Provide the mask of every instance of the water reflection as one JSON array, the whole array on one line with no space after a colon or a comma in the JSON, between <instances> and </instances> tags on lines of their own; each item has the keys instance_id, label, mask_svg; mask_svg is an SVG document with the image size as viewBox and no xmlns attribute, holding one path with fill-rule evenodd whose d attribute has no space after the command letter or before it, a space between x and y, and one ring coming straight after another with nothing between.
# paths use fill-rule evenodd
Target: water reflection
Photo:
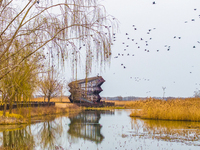
<instances>
[{"instance_id":1,"label":"water reflection","mask_svg":"<svg viewBox=\"0 0 200 150\"><path fill-rule=\"evenodd\" d=\"M1 139L2 143L1 148L8 149L33 149L35 143L34 140L33 136L30 131L30 128L29 127L25 129L17 130L3 131L1 137Z\"/></svg>"},{"instance_id":2,"label":"water reflection","mask_svg":"<svg viewBox=\"0 0 200 150\"><path fill-rule=\"evenodd\" d=\"M104 138L105 137L101 134L101 130L102 126L103 125L99 124L100 117L101 119L101 114L114 114L114 111L86 111L84 112L83 112L74 117L71 117L69 118L71 122L69 126L70 128L68 131L68 132L72 137L73 138L82 138L85 140L93 141L96 143L101 143Z\"/></svg>"},{"instance_id":3,"label":"water reflection","mask_svg":"<svg viewBox=\"0 0 200 150\"><path fill-rule=\"evenodd\" d=\"M154 139L167 141L174 142L179 142L184 143L188 145L196 145L200 146L200 123L198 122L177 121L173 121L155 120L143 120L136 118L132 118L132 130L130 135L133 136L138 136L142 137L143 136Z\"/></svg>"},{"instance_id":4,"label":"water reflection","mask_svg":"<svg viewBox=\"0 0 200 150\"><path fill-rule=\"evenodd\" d=\"M130 111L126 110L116 110L114 111L84 111L73 117L63 116L52 117L45 121L38 118L41 122L29 125L30 126L0 126L0 149L14 149L19 150L23 149L36 150L60 150L83 149L117 149L121 150L128 149L174 149L175 146L178 149L199 149L200 143L200 123L194 122L168 121L144 120L137 118L129 118Z\"/></svg>"},{"instance_id":5,"label":"water reflection","mask_svg":"<svg viewBox=\"0 0 200 150\"><path fill-rule=\"evenodd\" d=\"M43 123L38 133L39 133L39 137L41 138L40 143L40 144L43 150L44 149L54 149L56 147L57 141L57 137L58 137L62 134L63 128L62 123L61 125L61 120L60 122L52 121L45 121L47 122L43 122Z\"/></svg>"},{"instance_id":6,"label":"water reflection","mask_svg":"<svg viewBox=\"0 0 200 150\"><path fill-rule=\"evenodd\" d=\"M0 149L6 149L11 150L9 149L24 150L22 149L28 150L26 149L30 150L34 149L39 145L40 148L38 149L55 149L57 143L56 138L61 135L63 127L61 123L61 121L56 120L54 115L54 117L48 118L48 120L44 122L39 123L26 126L9 126L11 125L5 126L1 126L5 128L5 127L10 128L8 131L8 129L1 132L0 135L1 135L0 139ZM23 127L22 129L20 128Z\"/></svg>"},{"instance_id":7,"label":"water reflection","mask_svg":"<svg viewBox=\"0 0 200 150\"><path fill-rule=\"evenodd\" d=\"M27 126L1 126L0 131L0 149L17 149L15 150L22 149L30 149L28 150L37 149L46 149L50 150L59 149L71 149L71 144L78 142L78 139L81 139L94 142L95 143L101 143L104 137L101 133L102 126L99 122L102 114L114 114L114 111L84 111L73 117L61 116L63 117L57 117L53 116L42 122L41 118L39 119L41 122ZM70 142L69 137L75 141Z\"/></svg>"}]
</instances>

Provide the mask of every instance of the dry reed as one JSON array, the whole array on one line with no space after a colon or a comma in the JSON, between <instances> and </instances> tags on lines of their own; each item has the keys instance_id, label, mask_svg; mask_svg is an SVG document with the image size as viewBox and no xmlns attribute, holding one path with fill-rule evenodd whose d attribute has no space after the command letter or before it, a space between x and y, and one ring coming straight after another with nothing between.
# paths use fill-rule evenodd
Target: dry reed
<instances>
[{"instance_id":1,"label":"dry reed","mask_svg":"<svg viewBox=\"0 0 200 150\"><path fill-rule=\"evenodd\" d=\"M162 100L158 100L150 98L149 99L141 101L136 101L134 106L138 106L140 109L142 105L142 111L139 112L139 114L134 112L132 112L130 116L139 116L142 118L148 119L165 120L171 120L190 121L200 121L200 98L194 98L178 99L166 100L168 101Z\"/></svg>"},{"instance_id":2,"label":"dry reed","mask_svg":"<svg viewBox=\"0 0 200 150\"><path fill-rule=\"evenodd\" d=\"M143 107L143 103L140 103L144 100L140 100L134 101L136 100L132 101L121 101L115 100L117 101L113 100L105 100L105 102L114 102L115 103L115 107L124 107L126 109L130 109L128 108L133 109L139 109Z\"/></svg>"}]
</instances>

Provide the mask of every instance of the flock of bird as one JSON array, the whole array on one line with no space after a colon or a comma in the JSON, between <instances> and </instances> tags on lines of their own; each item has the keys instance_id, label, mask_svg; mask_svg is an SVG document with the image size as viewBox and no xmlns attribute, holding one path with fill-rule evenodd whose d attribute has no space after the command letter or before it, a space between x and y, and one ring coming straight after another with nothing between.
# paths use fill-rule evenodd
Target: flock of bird
<instances>
[{"instance_id":1,"label":"flock of bird","mask_svg":"<svg viewBox=\"0 0 200 150\"><path fill-rule=\"evenodd\" d=\"M156 27L150 28L146 30L146 34L143 38L142 36L135 38L134 38L131 36L140 29L139 27L134 24L135 25L130 25L132 26L132 30L130 30L130 32L123 33L123 36L126 38L122 41L117 41L117 35L115 32L113 35L113 45L117 42L121 42L122 46L121 50L112 58L117 59L118 59L121 57L126 57L123 59L118 60L121 61L121 66L123 69L127 69L127 67L123 61L124 60L126 60L127 57L134 57L138 56L134 53L134 50L138 49L145 52L150 53L151 51L154 52L158 53L162 51L163 49L167 51L168 52L172 50L173 50L173 48L170 44L164 45L159 49L152 49L151 44L152 39L153 41L153 37L152 33L157 29ZM175 35L170 38L173 40L181 40L185 38L179 35ZM142 79L138 77L130 77L130 79L135 79L136 82L142 81L148 81L151 79ZM184 23L194 22L196 21L195 17L183 22ZM197 45L194 44L194 45L189 46L194 49L197 48ZM154 5L158 4L154 1L151 3ZM198 41L197 39L196 44L200 44L200 40ZM197 8L195 8L192 10L197 12ZM190 74L192 74L192 71L189 71ZM198 15L199 17L200 19L200 15ZM146 92L149 93L150 91ZM172 82L175 83L175 81ZM139 34L134 34L137 35Z\"/></svg>"},{"instance_id":2,"label":"flock of bird","mask_svg":"<svg viewBox=\"0 0 200 150\"><path fill-rule=\"evenodd\" d=\"M115 59L125 56L132 56L132 57L136 55L132 52L128 51L129 48L134 44L135 44L137 48L138 49L142 50L148 53L151 51L150 48L148 48L150 44L150 40L151 41L154 39L150 36L151 37L147 38L140 37L139 40L134 38L131 38L129 34L130 33L125 33L126 38L127 42L124 41L126 40L122 41L123 48L124 46L123 51L119 52L116 56L114 56ZM155 27L153 28L149 28L147 32L145 33L148 35L150 35L152 31L157 29ZM171 46L169 45L164 45L164 48L168 51L172 50L171 49ZM175 39L180 40L183 38L180 36L174 35L172 38ZM118 34L114 33L113 34L113 43L116 42L117 37L115 36ZM132 25L133 29L132 31L135 31L139 29L135 26L137 25ZM127 68L122 62L121 66L125 69ZM160 52L160 49L157 49L153 51ZM157 3L154 0L152 3L153 5ZM126 43L128 43L129 43L130 40L133 44L129 45L129 44ZM192 48L196 48L196 45L193 45ZM195 19L191 19L191 21L195 21ZM194 8L194 12L195 11L198 9ZM200 44L200 41L197 41L198 44ZM188 21L185 21L185 23L188 23ZM143 50L142 48L145 46L145 47ZM200 14L199 17L200 19ZM141 45L142 44L144 45Z\"/></svg>"},{"instance_id":3,"label":"flock of bird","mask_svg":"<svg viewBox=\"0 0 200 150\"><path fill-rule=\"evenodd\" d=\"M138 49L142 48L140 47L142 46L138 43L142 43L143 40L143 42L146 47L144 50L144 51L149 52L151 51L148 49L150 39L151 41L152 39L152 37L151 37L147 39L140 37L142 38L139 38L138 42L137 39L131 38L130 37L128 33L125 33L127 40L129 40L134 44L136 44ZM122 43L124 46L124 51L128 51L127 50L129 47L128 43L127 45L126 42L122 42ZM113 57L116 58L118 58L120 56L125 56L125 54L123 53L118 53L118 56ZM152 30L153 30L157 29L155 28L151 29L148 29L147 34L150 34ZM136 56L133 54L127 53L126 56ZM133 25L134 30L136 30L138 29L134 26L136 25ZM114 38L115 39L116 39L115 35ZM156 51L159 52L159 50ZM117 40L112 40L115 41Z\"/></svg>"}]
</instances>

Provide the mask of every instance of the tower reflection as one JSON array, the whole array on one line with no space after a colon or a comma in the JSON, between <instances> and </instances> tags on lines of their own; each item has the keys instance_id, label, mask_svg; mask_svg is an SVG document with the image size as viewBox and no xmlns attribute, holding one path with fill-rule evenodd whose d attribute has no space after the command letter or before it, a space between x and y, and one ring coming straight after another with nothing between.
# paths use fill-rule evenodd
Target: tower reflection
<instances>
[{"instance_id":1,"label":"tower reflection","mask_svg":"<svg viewBox=\"0 0 200 150\"><path fill-rule=\"evenodd\" d=\"M101 134L101 130L102 126L103 125L99 124L100 117L101 119L101 114L114 114L114 111L98 111L94 110L96 111L85 111L80 113L76 116L75 117L71 117L69 118L71 122L69 126L70 127L68 131L68 132L72 137L79 138L83 138L84 140L88 140L93 141L96 143L101 143L104 138L105 137Z\"/></svg>"}]
</instances>

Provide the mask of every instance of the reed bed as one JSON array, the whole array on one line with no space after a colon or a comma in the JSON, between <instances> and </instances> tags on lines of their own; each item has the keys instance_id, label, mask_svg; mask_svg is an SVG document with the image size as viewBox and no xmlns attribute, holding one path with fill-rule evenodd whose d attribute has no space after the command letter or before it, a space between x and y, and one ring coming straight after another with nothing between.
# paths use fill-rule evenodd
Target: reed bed
<instances>
[{"instance_id":1,"label":"reed bed","mask_svg":"<svg viewBox=\"0 0 200 150\"><path fill-rule=\"evenodd\" d=\"M133 111L130 116L138 116L145 119L167 120L171 120L188 121L200 121L200 98L194 98L178 99L166 100L168 101L162 100L158 100L150 98L149 99L141 101L134 102L132 105L135 110L136 106L139 108L143 109L140 111Z\"/></svg>"},{"instance_id":2,"label":"reed bed","mask_svg":"<svg viewBox=\"0 0 200 150\"><path fill-rule=\"evenodd\" d=\"M105 100L105 102L114 102L115 103L115 107L122 107L126 109L139 109L143 107L143 102L142 104L143 100L139 100L135 101L136 100L132 101L124 101L110 100Z\"/></svg>"}]
</instances>

